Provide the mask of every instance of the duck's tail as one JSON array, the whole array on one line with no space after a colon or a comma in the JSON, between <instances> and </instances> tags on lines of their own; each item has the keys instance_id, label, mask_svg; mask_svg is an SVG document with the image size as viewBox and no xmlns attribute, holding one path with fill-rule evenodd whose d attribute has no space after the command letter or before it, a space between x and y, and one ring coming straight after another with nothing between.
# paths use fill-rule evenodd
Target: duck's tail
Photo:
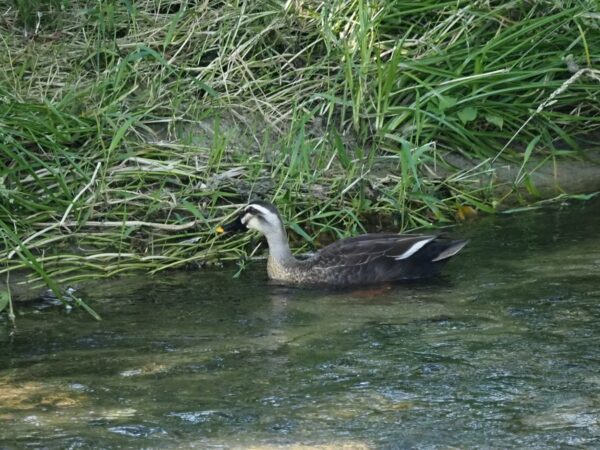
<instances>
[{"instance_id":1,"label":"duck's tail","mask_svg":"<svg viewBox=\"0 0 600 450\"><path fill-rule=\"evenodd\" d=\"M432 259L431 258L431 262L436 262L448 259L457 254L468 242L468 240L454 240L456 241L451 241L447 243L448 245L443 248L439 254Z\"/></svg>"}]
</instances>

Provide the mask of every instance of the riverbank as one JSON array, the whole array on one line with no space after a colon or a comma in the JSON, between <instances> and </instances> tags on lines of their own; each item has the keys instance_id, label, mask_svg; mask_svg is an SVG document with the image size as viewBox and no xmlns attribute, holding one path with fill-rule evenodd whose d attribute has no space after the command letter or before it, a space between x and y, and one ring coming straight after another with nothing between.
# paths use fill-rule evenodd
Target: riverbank
<instances>
[{"instance_id":1,"label":"riverbank","mask_svg":"<svg viewBox=\"0 0 600 450\"><path fill-rule=\"evenodd\" d=\"M490 190L500 203L496 205L498 213L520 208L526 205L541 205L545 203L549 205L570 200L586 200L594 197L600 190L600 150L586 154L590 157L587 161L572 159L557 159L553 165L535 158L529 162L531 166L527 172L531 180L528 186L513 183L522 171L519 166L504 161L496 164L490 164L488 170L477 169L478 162L454 155L450 157L454 166L466 173L476 170L479 174L478 178L471 178L472 182L481 188ZM16 302L33 300L42 295L53 295L40 283L28 283L32 273L23 269L11 273L10 286L12 298ZM88 290L92 288L91 280L98 279L98 272L81 270L73 280L73 286L80 287L85 285ZM381 228L383 217L377 215L369 216L363 216L363 222L375 227L367 231L395 231L392 226ZM220 253L218 249L206 260L196 261L200 265L228 259L226 253ZM191 229L195 227L203 227L199 221L184 226ZM80 259L92 260L94 257L79 255ZM0 281L0 291L6 290L6 284ZM126 270L119 273L136 273L131 270ZM459 227L453 232L460 235L461 231ZM144 269L143 265L136 269L137 273ZM89 224L92 230L99 225ZM458 222L466 218L455 217ZM127 277L121 282L128 283ZM84 285L80 282L84 280L88 280ZM104 256L110 259L110 254ZM103 226L110 226L104 222ZM115 284L114 279L110 284ZM100 286L105 284L101 281Z\"/></svg>"}]
</instances>

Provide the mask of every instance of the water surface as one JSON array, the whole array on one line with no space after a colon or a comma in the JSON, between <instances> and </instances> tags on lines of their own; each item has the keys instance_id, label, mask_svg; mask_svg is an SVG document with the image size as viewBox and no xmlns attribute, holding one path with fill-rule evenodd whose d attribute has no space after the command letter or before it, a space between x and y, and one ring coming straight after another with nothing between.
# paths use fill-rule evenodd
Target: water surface
<instances>
[{"instance_id":1,"label":"water surface","mask_svg":"<svg viewBox=\"0 0 600 450\"><path fill-rule=\"evenodd\" d=\"M282 447L294 445L355 448L598 448L600 441L600 201L555 206L549 209L483 219L452 231L472 241L447 267L442 277L427 283L403 285L383 292L334 292L282 288L266 283L263 264L258 262L238 279L233 279L234 268L119 280L84 294L105 320L97 323L81 312L67 313L63 307L40 304L18 305L17 330L13 334L4 314L0 320L0 448L183 448Z\"/></svg>"}]
</instances>

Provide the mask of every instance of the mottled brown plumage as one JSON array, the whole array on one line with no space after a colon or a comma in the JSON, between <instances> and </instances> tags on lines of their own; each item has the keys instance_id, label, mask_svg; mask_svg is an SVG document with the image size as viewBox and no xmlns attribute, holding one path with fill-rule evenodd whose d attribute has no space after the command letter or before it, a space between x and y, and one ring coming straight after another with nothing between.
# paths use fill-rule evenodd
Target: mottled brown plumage
<instances>
[{"instance_id":1,"label":"mottled brown plumage","mask_svg":"<svg viewBox=\"0 0 600 450\"><path fill-rule=\"evenodd\" d=\"M239 231L247 229L259 230L267 238L270 253L267 264L268 277L284 284L303 285L324 285L341 287L378 284L423 278L438 274L445 263L465 246L467 241L445 239L435 235L367 234L340 240L320 250L306 260L298 260L291 254L282 220L276 208L270 203L258 201L247 205L236 221L224 228L229 231Z\"/></svg>"}]
</instances>

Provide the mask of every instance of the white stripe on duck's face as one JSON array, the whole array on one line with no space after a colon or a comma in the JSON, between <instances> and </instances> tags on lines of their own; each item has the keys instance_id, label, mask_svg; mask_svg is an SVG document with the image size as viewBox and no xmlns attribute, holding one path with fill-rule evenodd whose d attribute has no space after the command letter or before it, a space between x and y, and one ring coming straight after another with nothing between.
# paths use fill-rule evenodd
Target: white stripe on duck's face
<instances>
[{"instance_id":1,"label":"white stripe on duck's face","mask_svg":"<svg viewBox=\"0 0 600 450\"><path fill-rule=\"evenodd\" d=\"M281 221L278 215L262 205L254 204L250 204L245 209L245 213L241 220L241 221L247 228L256 230L266 235L279 231L282 227Z\"/></svg>"}]
</instances>

